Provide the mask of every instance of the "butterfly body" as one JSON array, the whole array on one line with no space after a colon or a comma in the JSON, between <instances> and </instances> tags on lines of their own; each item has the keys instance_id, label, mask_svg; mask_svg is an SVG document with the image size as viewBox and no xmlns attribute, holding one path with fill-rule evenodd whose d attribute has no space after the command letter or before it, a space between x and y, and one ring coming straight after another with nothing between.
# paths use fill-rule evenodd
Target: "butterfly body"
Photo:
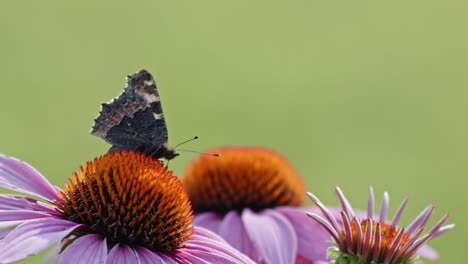
<instances>
[{"instance_id":1,"label":"butterfly body","mask_svg":"<svg viewBox=\"0 0 468 264\"><path fill-rule=\"evenodd\" d=\"M150 73L145 70L140 70L139 72L127 77L127 85L125 89L119 96L108 103L102 104L102 108L98 116L92 129L91 134L101 138L112 145L109 151L117 151L128 150L140 152L148 155L156 159L163 158L169 160L179 155L173 149L168 146L168 135L159 95L153 78Z\"/></svg>"}]
</instances>

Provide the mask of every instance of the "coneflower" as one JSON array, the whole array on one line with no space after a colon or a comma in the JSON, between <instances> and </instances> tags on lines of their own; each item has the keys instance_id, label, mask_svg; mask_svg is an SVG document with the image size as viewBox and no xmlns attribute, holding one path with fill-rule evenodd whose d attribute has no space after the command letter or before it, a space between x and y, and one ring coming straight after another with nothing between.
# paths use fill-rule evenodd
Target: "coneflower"
<instances>
[{"instance_id":1,"label":"coneflower","mask_svg":"<svg viewBox=\"0 0 468 264\"><path fill-rule=\"evenodd\" d=\"M321 210L323 217L314 212L308 215L327 230L337 245L329 249L330 255L333 259L332 263L339 264L406 264L417 263L420 256L436 259L438 255L428 247L424 248L425 243L447 231L453 229L454 225L444 225L448 218L447 214L425 235L421 235L434 209L431 205L426 207L406 228L397 226L398 222L409 199L404 200L391 222L387 222L389 203L389 195L385 192L379 217L374 217L374 194L373 189L369 187L369 195L367 217L360 217L355 214L350 204L338 186L335 190L342 207L341 215L337 217L322 204L317 197L310 193L307 194Z\"/></svg>"},{"instance_id":2,"label":"coneflower","mask_svg":"<svg viewBox=\"0 0 468 264\"><path fill-rule=\"evenodd\" d=\"M283 157L274 151L259 147L225 147L208 151L220 154L220 157L201 155L190 164L183 175L182 182L192 202L195 214L194 223L207 228L217 233L233 246L249 256L258 263L280 264L303 263L318 263L327 259L326 249L331 245L328 234L322 229L320 225L309 220L305 209L300 207L306 199L303 180Z\"/></svg>"},{"instance_id":3,"label":"coneflower","mask_svg":"<svg viewBox=\"0 0 468 264\"><path fill-rule=\"evenodd\" d=\"M192 207L180 181L160 162L143 155L131 152L118 152L107 154L88 163L72 176L63 191L53 186L34 168L16 159L0 156L0 187L36 197L32 198L10 194L0 195L0 228L7 228L0 232L0 263L8 263L21 260L30 255L34 255L54 245L58 246L56 263L194 263L200 261L212 263L253 263L250 259L231 247L215 234L203 228L193 226Z\"/></svg>"}]
</instances>

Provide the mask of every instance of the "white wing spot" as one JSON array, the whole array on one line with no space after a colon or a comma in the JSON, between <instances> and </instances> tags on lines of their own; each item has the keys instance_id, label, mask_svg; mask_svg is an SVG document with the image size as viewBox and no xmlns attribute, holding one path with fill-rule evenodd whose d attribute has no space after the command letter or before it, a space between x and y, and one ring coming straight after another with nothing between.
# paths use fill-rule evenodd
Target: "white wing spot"
<instances>
[{"instance_id":1,"label":"white wing spot","mask_svg":"<svg viewBox=\"0 0 468 264\"><path fill-rule=\"evenodd\" d=\"M153 113L153 115L156 121L157 120L162 119L163 115L161 112L161 114Z\"/></svg>"},{"instance_id":2,"label":"white wing spot","mask_svg":"<svg viewBox=\"0 0 468 264\"><path fill-rule=\"evenodd\" d=\"M153 94L143 94L143 96L147 102L151 103L158 102L160 100L159 97Z\"/></svg>"}]
</instances>

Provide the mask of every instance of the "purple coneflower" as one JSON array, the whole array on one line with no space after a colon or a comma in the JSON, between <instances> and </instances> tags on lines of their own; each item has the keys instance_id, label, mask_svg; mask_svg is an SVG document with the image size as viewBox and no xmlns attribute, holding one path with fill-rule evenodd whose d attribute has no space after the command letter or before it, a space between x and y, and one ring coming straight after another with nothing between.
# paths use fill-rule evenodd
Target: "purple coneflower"
<instances>
[{"instance_id":1,"label":"purple coneflower","mask_svg":"<svg viewBox=\"0 0 468 264\"><path fill-rule=\"evenodd\" d=\"M190 203L180 181L158 161L137 153L122 152L120 153L109 153L88 163L73 175L63 191L53 186L34 168L16 159L0 156L0 187L5 188L43 199L45 203L33 198L9 194L0 195L0 228L7 228L0 232L0 263L15 262L36 254L54 245L59 245L57 263L253 263L251 260L230 246L218 236L208 230L192 226L192 211Z\"/></svg>"},{"instance_id":2,"label":"purple coneflower","mask_svg":"<svg viewBox=\"0 0 468 264\"><path fill-rule=\"evenodd\" d=\"M322 229L320 225L308 219L305 209L299 207L305 200L305 189L303 181L295 172L289 163L277 153L260 147L228 147L210 150L221 157L201 155L189 165L182 178L182 182L192 202L195 214L194 223L207 228L217 233L233 246L259 263L275 264L280 263L318 263L327 259L326 249L331 245L328 234Z\"/></svg>"},{"instance_id":3,"label":"purple coneflower","mask_svg":"<svg viewBox=\"0 0 468 264\"><path fill-rule=\"evenodd\" d=\"M307 193L313 202L320 208L324 217L319 216L316 212L307 214L321 225L329 232L336 244L336 246L329 249L330 256L335 260L331 263L342 264L368 264L373 263L396 264L403 264L418 263L419 256L425 257L431 259L438 259L438 254L428 247L424 247L425 243L447 231L453 229L454 225L444 225L448 218L446 214L426 235L420 236L434 209L432 205L427 206L406 228L398 227L397 224L408 201L408 198L405 199L391 222L387 222L387 217L389 205L389 198L388 193L384 193L382 204L379 217L374 217L374 196L373 189L369 187L369 196L367 217L360 217L355 214L350 204L338 186L335 190L342 206L341 217L335 217L313 194ZM338 224L339 221L344 224Z\"/></svg>"}]
</instances>

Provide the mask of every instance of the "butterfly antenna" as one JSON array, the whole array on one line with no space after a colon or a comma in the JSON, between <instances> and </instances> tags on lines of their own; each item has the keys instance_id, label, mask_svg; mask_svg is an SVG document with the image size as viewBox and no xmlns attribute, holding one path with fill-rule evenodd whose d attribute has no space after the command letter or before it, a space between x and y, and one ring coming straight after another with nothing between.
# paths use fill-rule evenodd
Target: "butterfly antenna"
<instances>
[{"instance_id":1,"label":"butterfly antenna","mask_svg":"<svg viewBox=\"0 0 468 264\"><path fill-rule=\"evenodd\" d=\"M203 155L207 155L211 156L216 157L222 156L218 153L208 153L195 151L191 150L187 150L179 149L178 151L186 152L195 153Z\"/></svg>"},{"instance_id":2,"label":"butterfly antenna","mask_svg":"<svg viewBox=\"0 0 468 264\"><path fill-rule=\"evenodd\" d=\"M174 147L172 148L175 149L180 146L184 144L195 140L199 138L200 137L196 136L188 140L182 142L178 144Z\"/></svg>"},{"instance_id":3,"label":"butterfly antenna","mask_svg":"<svg viewBox=\"0 0 468 264\"><path fill-rule=\"evenodd\" d=\"M187 152L200 154L203 155L207 155L215 157L219 157L221 155L217 153L212 153L198 152L198 151L178 149L177 151ZM191 139L184 141L178 144L174 147L173 148L174 150L178 147L186 143L190 142L199 138L200 137L196 136Z\"/></svg>"}]
</instances>

